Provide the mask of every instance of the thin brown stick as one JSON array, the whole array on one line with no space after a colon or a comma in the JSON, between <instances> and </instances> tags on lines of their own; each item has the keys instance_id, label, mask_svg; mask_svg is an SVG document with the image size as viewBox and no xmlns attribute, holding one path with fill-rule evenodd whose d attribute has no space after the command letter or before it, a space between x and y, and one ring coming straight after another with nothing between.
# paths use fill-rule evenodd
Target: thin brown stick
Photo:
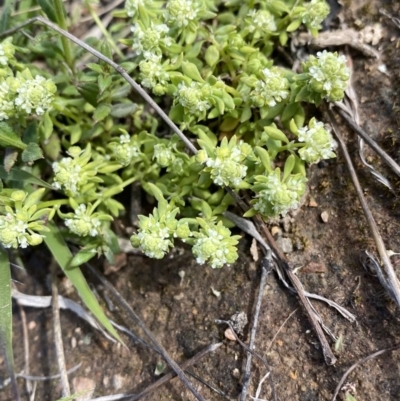
<instances>
[{"instance_id":1,"label":"thin brown stick","mask_svg":"<svg viewBox=\"0 0 400 401\"><path fill-rule=\"evenodd\" d=\"M394 300L399 307L400 305L400 283L397 277L384 244L383 240L379 232L377 225L365 198L360 184L345 143L338 129L335 118L330 110L328 108L328 114L330 118L334 133L338 139L340 147L344 156L346 164L350 174L353 184L362 207L363 211L368 223L384 268L388 278L388 283L391 287L393 294Z\"/></svg>"},{"instance_id":2,"label":"thin brown stick","mask_svg":"<svg viewBox=\"0 0 400 401\"><path fill-rule=\"evenodd\" d=\"M400 344L399 344L392 347L386 349L380 350L362 359L354 364L345 372L336 388L332 398L331 401L335 401L337 396L345 381L351 372L357 367L363 363L375 358L387 352L390 352L396 350L400 348Z\"/></svg>"},{"instance_id":3,"label":"thin brown stick","mask_svg":"<svg viewBox=\"0 0 400 401\"><path fill-rule=\"evenodd\" d=\"M114 296L120 303L123 308L128 314L143 331L151 341L161 355L171 367L182 382L183 382L196 398L199 401L205 401L203 397L201 396L188 379L181 368L172 358L163 346L157 340L153 333L149 330L136 313L128 303L110 282L93 267L87 263L86 265L90 270L101 282Z\"/></svg>"},{"instance_id":4,"label":"thin brown stick","mask_svg":"<svg viewBox=\"0 0 400 401\"><path fill-rule=\"evenodd\" d=\"M62 396L66 397L70 396L70 389L65 361L64 349L61 330L60 317L58 298L57 275L57 266L54 259L51 264L52 278L52 302L53 324L54 336L56 352L62 387Z\"/></svg>"},{"instance_id":5,"label":"thin brown stick","mask_svg":"<svg viewBox=\"0 0 400 401\"><path fill-rule=\"evenodd\" d=\"M285 325L290 319L297 311L300 308L297 308L290 313L290 314L285 320L279 328L277 332L275 334L271 341L266 350L266 352L269 352L274 342L281 331Z\"/></svg>"},{"instance_id":6,"label":"thin brown stick","mask_svg":"<svg viewBox=\"0 0 400 401\"><path fill-rule=\"evenodd\" d=\"M172 379L177 376L175 372L169 372L154 383L149 386L140 393L131 397L128 401L136 401L156 390L158 388ZM209 353L214 351L221 347L223 343L215 343L205 348L198 353L190 359L184 362L180 366L182 370L184 370L198 362L202 358Z\"/></svg>"},{"instance_id":7,"label":"thin brown stick","mask_svg":"<svg viewBox=\"0 0 400 401\"><path fill-rule=\"evenodd\" d=\"M343 110L336 105L335 110L358 135L370 146L372 150L374 150L391 169L400 177L400 166L380 147L361 127Z\"/></svg>"},{"instance_id":8,"label":"thin brown stick","mask_svg":"<svg viewBox=\"0 0 400 401\"><path fill-rule=\"evenodd\" d=\"M25 312L23 308L24 307L19 304L18 303L22 327L23 342L24 356L24 374L29 375L30 368L29 367L29 340L27 327L26 316ZM32 383L28 380L26 380L25 385L26 391L29 398L30 399L31 399L32 387Z\"/></svg>"},{"instance_id":9,"label":"thin brown stick","mask_svg":"<svg viewBox=\"0 0 400 401\"><path fill-rule=\"evenodd\" d=\"M267 256L262 259L261 264L261 277L258 292L256 305L253 320L253 324L251 330L249 345L249 349L253 349L256 337L256 331L257 333L259 314L260 314L263 295L263 291L265 287L268 274L272 271L273 265L271 251ZM252 354L248 351L247 358L243 380L243 384L242 391L240 397L240 401L244 401L246 400L248 388L250 384L250 374L252 359Z\"/></svg>"}]
</instances>

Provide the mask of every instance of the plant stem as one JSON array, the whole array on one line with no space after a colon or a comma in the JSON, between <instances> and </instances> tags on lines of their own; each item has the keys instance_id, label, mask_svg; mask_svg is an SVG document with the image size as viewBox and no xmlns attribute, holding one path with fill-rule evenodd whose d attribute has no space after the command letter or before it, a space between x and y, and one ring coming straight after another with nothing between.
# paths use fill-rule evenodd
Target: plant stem
<instances>
[{"instance_id":1,"label":"plant stem","mask_svg":"<svg viewBox=\"0 0 400 401\"><path fill-rule=\"evenodd\" d=\"M57 23L63 30L67 31L68 28L65 16L65 9L62 0L54 0L54 7L56 15ZM64 51L65 60L68 66L74 71L74 63L70 41L66 37L62 35L61 39Z\"/></svg>"}]
</instances>

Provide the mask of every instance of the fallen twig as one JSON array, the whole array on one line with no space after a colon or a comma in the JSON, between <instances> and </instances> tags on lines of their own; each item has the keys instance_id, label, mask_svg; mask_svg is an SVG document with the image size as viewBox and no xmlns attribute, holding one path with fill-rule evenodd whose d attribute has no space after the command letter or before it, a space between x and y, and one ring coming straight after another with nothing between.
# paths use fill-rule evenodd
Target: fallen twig
<instances>
[{"instance_id":1,"label":"fallen twig","mask_svg":"<svg viewBox=\"0 0 400 401\"><path fill-rule=\"evenodd\" d=\"M52 302L53 324L54 336L57 360L60 373L60 377L62 386L62 397L70 397L70 389L65 361L64 349L63 345L61 329L60 320L60 315L58 301L57 273L57 266L55 261L53 260L50 267L52 274Z\"/></svg>"},{"instance_id":2,"label":"fallen twig","mask_svg":"<svg viewBox=\"0 0 400 401\"><path fill-rule=\"evenodd\" d=\"M221 319L217 319L214 321L218 324L227 324L229 327L237 342L245 349L250 353L261 361L266 368L270 375L269 374L270 383L274 401L278 401L277 397L274 384L271 373L271 370L267 361L259 354L252 349L239 339L230 321L220 320Z\"/></svg>"},{"instance_id":3,"label":"fallen twig","mask_svg":"<svg viewBox=\"0 0 400 401\"><path fill-rule=\"evenodd\" d=\"M21 319L22 329L23 344L24 354L24 373L29 376L29 339L27 327L26 316L25 312L22 305L18 305L19 307L19 311ZM32 390L32 385L29 380L26 380L26 381L25 385L27 394L30 400L31 400Z\"/></svg>"},{"instance_id":4,"label":"fallen twig","mask_svg":"<svg viewBox=\"0 0 400 401\"><path fill-rule=\"evenodd\" d=\"M393 351L398 349L400 348L400 344L399 344L392 347L386 349L380 350L362 359L351 366L344 374L336 388L332 398L331 401L335 401L337 396L345 381L351 372L357 367L363 363L375 358L387 352Z\"/></svg>"},{"instance_id":5,"label":"fallen twig","mask_svg":"<svg viewBox=\"0 0 400 401\"><path fill-rule=\"evenodd\" d=\"M342 137L337 127L335 119L331 111L328 108L328 114L330 118L332 127L335 134L338 139L347 166L354 186L365 216L369 225L379 254L387 275L389 286L390 284L392 295L397 305L400 306L400 284L393 267L381 236L375 221L364 196L361 186L359 182L353 165Z\"/></svg>"},{"instance_id":6,"label":"fallen twig","mask_svg":"<svg viewBox=\"0 0 400 401\"><path fill-rule=\"evenodd\" d=\"M109 281L102 276L96 269L89 264L86 264L90 270L101 282L116 298L120 303L123 308L128 314L143 331L147 336L156 348L161 355L171 367L182 382L183 382L196 398L199 401L204 401L204 399L193 386L177 363L174 361L165 349L157 340L153 334L145 325L140 318L132 308L127 302Z\"/></svg>"},{"instance_id":7,"label":"fallen twig","mask_svg":"<svg viewBox=\"0 0 400 401\"><path fill-rule=\"evenodd\" d=\"M400 177L400 167L380 146L359 126L347 113L343 108L343 107L340 103L336 102L335 105L335 110L358 135L373 149L392 170Z\"/></svg>"},{"instance_id":8,"label":"fallen twig","mask_svg":"<svg viewBox=\"0 0 400 401\"><path fill-rule=\"evenodd\" d=\"M149 394L176 376L176 372L171 372L166 374L158 380L149 386L137 395L132 395L129 401L136 401ZM207 354L216 350L224 343L215 343L205 348L198 353L190 359L186 361L181 364L181 369L184 370L189 367L196 363Z\"/></svg>"},{"instance_id":9,"label":"fallen twig","mask_svg":"<svg viewBox=\"0 0 400 401\"><path fill-rule=\"evenodd\" d=\"M268 274L272 271L273 265L271 251L261 261L261 275L257 299L253 320L253 324L251 330L249 345L249 349L253 349L256 337L256 333L258 325L259 314L260 314L263 295L263 291L265 287ZM243 385L241 394L240 401L245 401L246 399L248 389L250 382L250 372L252 360L252 354L248 351L246 364L244 373L243 378Z\"/></svg>"}]
</instances>

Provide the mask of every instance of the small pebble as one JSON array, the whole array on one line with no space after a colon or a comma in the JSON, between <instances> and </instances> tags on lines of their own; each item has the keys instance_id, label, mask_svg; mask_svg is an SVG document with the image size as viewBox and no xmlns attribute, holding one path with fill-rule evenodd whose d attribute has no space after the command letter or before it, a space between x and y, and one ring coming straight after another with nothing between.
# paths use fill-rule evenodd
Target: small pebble
<instances>
[{"instance_id":1,"label":"small pebble","mask_svg":"<svg viewBox=\"0 0 400 401\"><path fill-rule=\"evenodd\" d=\"M75 394L76 393L83 393L79 396L74 398L77 401L86 401L92 399L96 385L95 381L91 379L83 377L75 377L72 381L73 386Z\"/></svg>"},{"instance_id":2,"label":"small pebble","mask_svg":"<svg viewBox=\"0 0 400 401\"><path fill-rule=\"evenodd\" d=\"M293 251L293 244L291 239L289 238L278 238L276 241L276 242L278 246L282 251L284 253L292 253Z\"/></svg>"},{"instance_id":3,"label":"small pebble","mask_svg":"<svg viewBox=\"0 0 400 401\"><path fill-rule=\"evenodd\" d=\"M178 294L173 297L175 300L179 301L183 299L184 297L184 293L182 292Z\"/></svg>"},{"instance_id":4,"label":"small pebble","mask_svg":"<svg viewBox=\"0 0 400 401\"><path fill-rule=\"evenodd\" d=\"M113 376L112 383L113 387L115 390L119 390L123 387L124 381L124 377L121 375L117 374Z\"/></svg>"},{"instance_id":5,"label":"small pebble","mask_svg":"<svg viewBox=\"0 0 400 401\"><path fill-rule=\"evenodd\" d=\"M282 234L282 230L277 226L273 226L271 229L271 234L274 236L281 236Z\"/></svg>"},{"instance_id":6,"label":"small pebble","mask_svg":"<svg viewBox=\"0 0 400 401\"><path fill-rule=\"evenodd\" d=\"M308 205L310 207L318 207L318 205L314 198L311 197Z\"/></svg>"},{"instance_id":7,"label":"small pebble","mask_svg":"<svg viewBox=\"0 0 400 401\"><path fill-rule=\"evenodd\" d=\"M33 330L36 326L36 322L34 321L30 321L28 324L28 328L29 330Z\"/></svg>"},{"instance_id":8,"label":"small pebble","mask_svg":"<svg viewBox=\"0 0 400 401\"><path fill-rule=\"evenodd\" d=\"M76 338L74 337L72 337L71 340L71 345L72 349L76 348L77 342Z\"/></svg>"},{"instance_id":9,"label":"small pebble","mask_svg":"<svg viewBox=\"0 0 400 401\"><path fill-rule=\"evenodd\" d=\"M327 211L325 211L321 213L321 218L324 223L327 223L329 219L329 215Z\"/></svg>"},{"instance_id":10,"label":"small pebble","mask_svg":"<svg viewBox=\"0 0 400 401\"><path fill-rule=\"evenodd\" d=\"M240 372L238 368L234 368L236 369L233 369L231 373L234 378L239 378L240 376Z\"/></svg>"},{"instance_id":11,"label":"small pebble","mask_svg":"<svg viewBox=\"0 0 400 401\"><path fill-rule=\"evenodd\" d=\"M236 341L236 339L230 328L227 328L224 333L226 339L230 340L231 341Z\"/></svg>"},{"instance_id":12,"label":"small pebble","mask_svg":"<svg viewBox=\"0 0 400 401\"><path fill-rule=\"evenodd\" d=\"M109 385L109 383L110 381L108 376L104 376L103 379L103 385L106 389Z\"/></svg>"}]
</instances>

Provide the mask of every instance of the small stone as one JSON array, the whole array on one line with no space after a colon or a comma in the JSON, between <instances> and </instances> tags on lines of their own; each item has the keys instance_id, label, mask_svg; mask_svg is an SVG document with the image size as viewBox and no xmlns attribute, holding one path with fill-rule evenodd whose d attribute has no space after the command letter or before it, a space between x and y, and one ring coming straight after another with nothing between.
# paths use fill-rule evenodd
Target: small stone
<instances>
[{"instance_id":1,"label":"small stone","mask_svg":"<svg viewBox=\"0 0 400 401\"><path fill-rule=\"evenodd\" d=\"M112 383L113 387L115 390L119 390L123 387L125 379L124 378L122 375L117 374L113 376Z\"/></svg>"},{"instance_id":2,"label":"small stone","mask_svg":"<svg viewBox=\"0 0 400 401\"><path fill-rule=\"evenodd\" d=\"M235 314L231 316L230 321L234 330L239 334L242 335L243 333L244 328L247 324L248 322L248 318L246 313L242 311L242 312L235 313Z\"/></svg>"},{"instance_id":3,"label":"small stone","mask_svg":"<svg viewBox=\"0 0 400 401\"><path fill-rule=\"evenodd\" d=\"M175 300L179 301L183 299L184 297L184 293L182 292L178 294L173 297Z\"/></svg>"},{"instance_id":4,"label":"small stone","mask_svg":"<svg viewBox=\"0 0 400 401\"><path fill-rule=\"evenodd\" d=\"M74 390L74 393L84 393L74 399L77 401L86 401L92 399L96 386L96 384L94 380L88 378L82 377L75 377L72 381L73 386Z\"/></svg>"},{"instance_id":5,"label":"small stone","mask_svg":"<svg viewBox=\"0 0 400 401\"><path fill-rule=\"evenodd\" d=\"M72 349L76 348L77 342L76 338L74 337L72 337L71 340L71 345Z\"/></svg>"},{"instance_id":6,"label":"small stone","mask_svg":"<svg viewBox=\"0 0 400 401\"><path fill-rule=\"evenodd\" d=\"M233 331L229 328L227 328L224 333L225 338L231 341L236 341L236 338L232 332Z\"/></svg>"},{"instance_id":7,"label":"small stone","mask_svg":"<svg viewBox=\"0 0 400 401\"><path fill-rule=\"evenodd\" d=\"M327 211L323 211L321 214L321 220L325 223L327 223L329 219L329 213Z\"/></svg>"},{"instance_id":8,"label":"small stone","mask_svg":"<svg viewBox=\"0 0 400 401\"><path fill-rule=\"evenodd\" d=\"M233 369L231 373L233 377L237 379L238 378L240 377L240 372L238 368L234 368L236 369Z\"/></svg>"},{"instance_id":9,"label":"small stone","mask_svg":"<svg viewBox=\"0 0 400 401\"><path fill-rule=\"evenodd\" d=\"M110 381L108 376L104 376L103 379L103 385L106 389L109 385L109 383Z\"/></svg>"},{"instance_id":10,"label":"small stone","mask_svg":"<svg viewBox=\"0 0 400 401\"><path fill-rule=\"evenodd\" d=\"M271 233L273 237L277 236L280 237L282 234L282 230L277 226L273 226L271 229Z\"/></svg>"},{"instance_id":11,"label":"small stone","mask_svg":"<svg viewBox=\"0 0 400 401\"><path fill-rule=\"evenodd\" d=\"M318 205L314 198L312 197L311 196L308 206L310 207L314 207L312 208L318 207Z\"/></svg>"},{"instance_id":12,"label":"small stone","mask_svg":"<svg viewBox=\"0 0 400 401\"><path fill-rule=\"evenodd\" d=\"M253 238L252 243L250 248L250 252L252 256L254 261L257 262L259 260L259 256L257 242L255 239L256 238Z\"/></svg>"},{"instance_id":13,"label":"small stone","mask_svg":"<svg viewBox=\"0 0 400 401\"><path fill-rule=\"evenodd\" d=\"M284 253L292 253L293 251L293 244L291 239L289 238L278 238L276 241L276 242L278 246L282 251Z\"/></svg>"},{"instance_id":14,"label":"small stone","mask_svg":"<svg viewBox=\"0 0 400 401\"><path fill-rule=\"evenodd\" d=\"M36 326L36 322L34 321L30 321L28 324L28 328L29 330L33 330Z\"/></svg>"}]
</instances>

